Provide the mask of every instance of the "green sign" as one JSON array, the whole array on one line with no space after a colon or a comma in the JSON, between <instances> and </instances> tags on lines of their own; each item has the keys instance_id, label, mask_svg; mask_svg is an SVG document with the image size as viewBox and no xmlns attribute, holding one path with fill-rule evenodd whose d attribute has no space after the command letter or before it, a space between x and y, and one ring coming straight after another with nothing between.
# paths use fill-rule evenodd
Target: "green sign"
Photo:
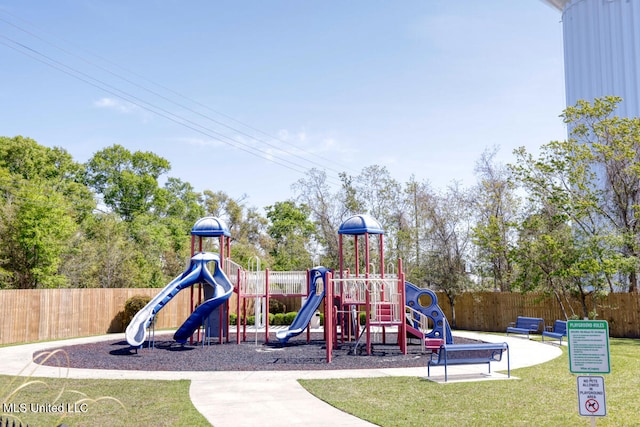
<instances>
[{"instance_id":1,"label":"green sign","mask_svg":"<svg viewBox=\"0 0 640 427\"><path fill-rule=\"evenodd\" d=\"M606 373L610 373L609 331L607 321L597 320L569 320L567 324L569 356L570 369L571 373L585 373L589 374Z\"/></svg>"}]
</instances>

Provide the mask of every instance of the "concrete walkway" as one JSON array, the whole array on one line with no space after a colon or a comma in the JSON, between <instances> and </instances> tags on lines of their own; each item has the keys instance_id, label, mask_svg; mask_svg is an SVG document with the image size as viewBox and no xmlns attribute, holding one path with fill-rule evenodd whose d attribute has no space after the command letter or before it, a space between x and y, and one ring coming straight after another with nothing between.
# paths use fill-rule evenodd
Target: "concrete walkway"
<instances>
[{"instance_id":1,"label":"concrete walkway","mask_svg":"<svg viewBox=\"0 0 640 427\"><path fill-rule=\"evenodd\" d=\"M247 371L240 372L138 371L62 368L57 368L37 365L32 362L32 353L45 349L106 340L124 339L124 334L111 334L104 336L83 338L0 348L0 375L32 375L40 377L98 378L117 379L151 379L164 380L191 379L190 398L195 407L216 427L235 427L239 425L273 427L285 425L309 427L311 418L314 426L372 426L372 424L345 413L315 398L297 383L297 379L355 378L395 376L427 377L427 367L411 368L309 371ZM522 338L455 331L455 336L479 339L488 342L507 342L509 347L511 370L546 362L563 354L557 345L545 344ZM461 365L449 367L449 382L506 379L506 375L495 371L507 371L507 361L505 356L502 362L492 363L491 367L492 375L487 375L487 365ZM434 367L430 380L440 382L445 375L442 367Z\"/></svg>"}]
</instances>

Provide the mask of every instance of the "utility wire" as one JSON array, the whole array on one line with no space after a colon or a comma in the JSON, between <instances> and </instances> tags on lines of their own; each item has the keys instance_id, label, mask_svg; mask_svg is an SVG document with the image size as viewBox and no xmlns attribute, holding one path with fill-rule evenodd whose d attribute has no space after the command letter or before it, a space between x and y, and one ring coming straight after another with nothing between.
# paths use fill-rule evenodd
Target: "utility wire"
<instances>
[{"instance_id":1,"label":"utility wire","mask_svg":"<svg viewBox=\"0 0 640 427\"><path fill-rule=\"evenodd\" d=\"M72 52L12 22L0 17L0 20L25 33L59 50L126 82L190 112L239 134L309 163L323 169L329 170L336 174L340 173L339 171L298 154L271 143L264 139L258 138L235 127L195 110L156 91L148 88L126 77L112 71L94 62ZM335 159L327 159L299 148L279 138L274 137L263 131L233 118L185 96L169 88L149 80L142 76L132 72L104 58L88 52L92 55L144 80L177 96L215 113L233 122L281 143L292 146L297 150L325 161L330 164L335 163ZM231 138L210 129L204 128L224 138ZM195 126L204 127L182 117L177 116ZM74 71L94 80L99 80L73 69ZM26 23L26 21L6 12L5 13ZM158 107L153 106L168 114L176 115ZM149 104L132 95L126 94L142 102ZM112 89L122 92L121 90L109 85ZM235 143L246 145L234 139ZM264 149L257 150L265 153ZM38 51L38 55L44 55ZM267 153L270 157L272 154Z\"/></svg>"},{"instance_id":2,"label":"utility wire","mask_svg":"<svg viewBox=\"0 0 640 427\"><path fill-rule=\"evenodd\" d=\"M314 164L338 174L341 172L328 166L318 164L315 160L307 158L292 151L286 150L265 140L256 137L212 117L195 110L164 95L154 90L140 84L99 64L47 40L30 31L0 17L0 20L29 35L36 38L44 43L80 60L128 83L134 86L188 111L242 135L284 152L307 162ZM275 140L291 147L296 150L329 162L335 162L335 159L328 159L321 156L302 149L282 139L269 134L259 129L238 120L219 111L213 109L208 106L158 83L154 82L143 76L125 68L101 56L85 50L86 53L139 78L146 82L158 87L176 96L223 117L226 119L260 134L272 140ZM67 43L73 44L63 39L60 39Z\"/></svg>"},{"instance_id":3,"label":"utility wire","mask_svg":"<svg viewBox=\"0 0 640 427\"><path fill-rule=\"evenodd\" d=\"M308 172L295 163L259 148L252 147L245 143L199 124L182 116L174 114L167 110L147 102L136 96L121 90L103 81L62 63L24 44L5 36L0 35L1 39L0 43L16 51L92 86L97 88L154 114L213 139L232 146L256 157L264 159L301 174L305 174ZM339 185L339 182L332 178L328 177L334 185Z\"/></svg>"}]
</instances>

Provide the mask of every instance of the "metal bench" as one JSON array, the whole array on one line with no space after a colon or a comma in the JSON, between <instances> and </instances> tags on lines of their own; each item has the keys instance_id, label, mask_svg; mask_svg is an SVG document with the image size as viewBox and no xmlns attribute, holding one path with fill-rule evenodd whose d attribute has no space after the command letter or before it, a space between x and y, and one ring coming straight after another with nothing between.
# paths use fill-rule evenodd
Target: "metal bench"
<instances>
[{"instance_id":1,"label":"metal bench","mask_svg":"<svg viewBox=\"0 0 640 427\"><path fill-rule=\"evenodd\" d=\"M503 352L507 352L507 361L508 377L510 377L510 363L507 342L501 343L460 344L445 344L441 345L437 353L432 353L430 359L427 364L428 370L428 377L430 377L430 366L444 366L445 378L445 382L449 381L447 367L450 365L458 365L465 364L469 365L478 364L488 364L488 373L491 373L491 362L497 362L501 361ZM455 354L463 353L461 356Z\"/></svg>"},{"instance_id":2,"label":"metal bench","mask_svg":"<svg viewBox=\"0 0 640 427\"><path fill-rule=\"evenodd\" d=\"M530 338L530 333L536 333L539 331L544 331L544 319L540 318L526 317L522 316L518 316L515 322L510 322L509 326L506 329L506 334L508 337L509 333L516 334L520 334L527 335L527 338Z\"/></svg>"},{"instance_id":3,"label":"metal bench","mask_svg":"<svg viewBox=\"0 0 640 427\"><path fill-rule=\"evenodd\" d=\"M567 336L567 321L557 320L554 323L553 327L546 330L542 332L542 341L544 341L544 338L547 337L554 339L559 339L559 344L562 345L562 339Z\"/></svg>"}]
</instances>

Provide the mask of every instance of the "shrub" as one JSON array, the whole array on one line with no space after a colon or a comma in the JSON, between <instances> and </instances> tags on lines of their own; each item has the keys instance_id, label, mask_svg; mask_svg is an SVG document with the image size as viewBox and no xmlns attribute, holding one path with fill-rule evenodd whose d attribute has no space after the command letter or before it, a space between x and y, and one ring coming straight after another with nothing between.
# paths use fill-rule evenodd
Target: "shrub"
<instances>
[{"instance_id":1,"label":"shrub","mask_svg":"<svg viewBox=\"0 0 640 427\"><path fill-rule=\"evenodd\" d=\"M296 312L289 312L284 315L284 324L287 325L291 325L293 322L298 313Z\"/></svg>"},{"instance_id":2,"label":"shrub","mask_svg":"<svg viewBox=\"0 0 640 427\"><path fill-rule=\"evenodd\" d=\"M273 325L279 326L285 324L284 322L285 314L283 313L278 313L274 315L273 320Z\"/></svg>"},{"instance_id":3,"label":"shrub","mask_svg":"<svg viewBox=\"0 0 640 427\"><path fill-rule=\"evenodd\" d=\"M366 325L366 313L362 312L364 313L360 313L359 317L359 321L360 325Z\"/></svg>"},{"instance_id":4,"label":"shrub","mask_svg":"<svg viewBox=\"0 0 640 427\"><path fill-rule=\"evenodd\" d=\"M151 296L141 295L134 295L125 302L123 317L123 326L126 330L126 328L137 313L148 304L151 299Z\"/></svg>"},{"instance_id":5,"label":"shrub","mask_svg":"<svg viewBox=\"0 0 640 427\"><path fill-rule=\"evenodd\" d=\"M269 302L269 312L272 313L276 314L281 313L285 313L286 311L286 306L281 301L274 299L270 299Z\"/></svg>"},{"instance_id":6,"label":"shrub","mask_svg":"<svg viewBox=\"0 0 640 427\"><path fill-rule=\"evenodd\" d=\"M237 315L233 313L232 312L229 316L229 324L232 325L236 325L237 323Z\"/></svg>"},{"instance_id":7,"label":"shrub","mask_svg":"<svg viewBox=\"0 0 640 427\"><path fill-rule=\"evenodd\" d=\"M242 325L247 325L247 326L256 324L255 323L255 317L254 315L250 315L245 317L241 316L240 317L236 316L236 320L235 321L240 323Z\"/></svg>"}]
</instances>

